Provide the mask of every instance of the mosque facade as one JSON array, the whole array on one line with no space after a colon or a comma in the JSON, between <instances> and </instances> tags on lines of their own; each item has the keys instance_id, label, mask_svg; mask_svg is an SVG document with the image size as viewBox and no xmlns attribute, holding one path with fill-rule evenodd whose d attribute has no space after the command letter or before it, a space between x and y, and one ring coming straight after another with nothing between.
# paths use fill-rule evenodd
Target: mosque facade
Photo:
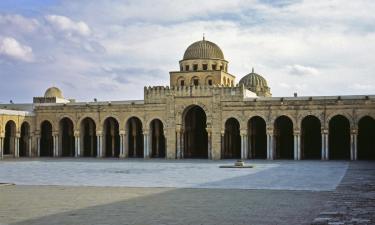
<instances>
[{"instance_id":1,"label":"mosque facade","mask_svg":"<svg viewBox=\"0 0 375 225\"><path fill-rule=\"evenodd\" d=\"M37 157L98 157L183 159L187 158L224 159L292 159L296 160L309 159L332 160L338 159L357 160L375 159L375 95L335 96L272 97L271 90L264 77L252 71L236 84L234 75L228 73L228 64L221 49L214 43L204 39L189 45L179 63L179 71L170 71L170 86L144 87L144 100L124 101L109 101L77 102L71 99L65 99L61 90L55 87L49 88L42 97L34 97L31 104L0 104L0 158Z\"/></svg>"}]
</instances>

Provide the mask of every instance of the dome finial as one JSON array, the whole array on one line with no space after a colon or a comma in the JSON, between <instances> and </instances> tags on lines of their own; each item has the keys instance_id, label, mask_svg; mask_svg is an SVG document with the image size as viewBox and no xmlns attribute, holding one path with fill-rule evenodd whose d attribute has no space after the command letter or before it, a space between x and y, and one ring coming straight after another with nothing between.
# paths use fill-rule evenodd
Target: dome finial
<instances>
[{"instance_id":1,"label":"dome finial","mask_svg":"<svg viewBox=\"0 0 375 225\"><path fill-rule=\"evenodd\" d=\"M203 33L203 42L205 39L205 33Z\"/></svg>"},{"instance_id":2,"label":"dome finial","mask_svg":"<svg viewBox=\"0 0 375 225\"><path fill-rule=\"evenodd\" d=\"M252 67L252 73L254 73L254 67Z\"/></svg>"}]
</instances>

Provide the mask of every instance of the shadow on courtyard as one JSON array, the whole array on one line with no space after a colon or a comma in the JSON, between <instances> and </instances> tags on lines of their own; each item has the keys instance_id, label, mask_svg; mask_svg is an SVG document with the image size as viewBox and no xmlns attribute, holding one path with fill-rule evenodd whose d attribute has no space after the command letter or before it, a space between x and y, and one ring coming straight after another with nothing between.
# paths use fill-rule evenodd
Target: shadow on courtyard
<instances>
[{"instance_id":1,"label":"shadow on courtyard","mask_svg":"<svg viewBox=\"0 0 375 225\"><path fill-rule=\"evenodd\" d=\"M234 224L238 225L245 224L296 224L300 225L305 224L309 224L316 215L320 212L322 203L327 196L327 192L282 191L250 190L228 190L206 189L172 189L164 192L112 203L108 204L100 205L59 213L19 222L14 224L20 225L87 224L93 225L116 224L220 224ZM69 196L65 201L70 201Z\"/></svg>"}]
</instances>

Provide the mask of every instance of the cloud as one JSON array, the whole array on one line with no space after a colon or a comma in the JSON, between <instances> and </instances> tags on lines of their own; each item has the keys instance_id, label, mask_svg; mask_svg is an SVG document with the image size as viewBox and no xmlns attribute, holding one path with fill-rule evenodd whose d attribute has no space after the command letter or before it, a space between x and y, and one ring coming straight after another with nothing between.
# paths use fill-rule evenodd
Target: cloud
<instances>
[{"instance_id":1,"label":"cloud","mask_svg":"<svg viewBox=\"0 0 375 225\"><path fill-rule=\"evenodd\" d=\"M26 45L23 45L20 43L15 39L11 37L6 37L1 40L0 38L0 55L1 55L14 59L22 61L29 62L33 61L33 57L32 48Z\"/></svg>"},{"instance_id":2,"label":"cloud","mask_svg":"<svg viewBox=\"0 0 375 225\"><path fill-rule=\"evenodd\" d=\"M292 75L302 76L311 75L317 75L319 73L318 70L312 67L304 66L296 64L294 65L292 65L286 66L287 71Z\"/></svg>"},{"instance_id":3,"label":"cloud","mask_svg":"<svg viewBox=\"0 0 375 225\"><path fill-rule=\"evenodd\" d=\"M33 18L27 18L17 14L0 14L0 27L3 31L9 29L17 29L18 32L22 31L23 32L34 32L39 26L40 25L37 19Z\"/></svg>"},{"instance_id":4,"label":"cloud","mask_svg":"<svg viewBox=\"0 0 375 225\"><path fill-rule=\"evenodd\" d=\"M90 28L85 22L81 21L76 22L67 17L58 15L48 15L44 18L46 18L47 22L51 25L57 30L65 33L69 35L76 34L83 36L88 36L92 33Z\"/></svg>"}]
</instances>

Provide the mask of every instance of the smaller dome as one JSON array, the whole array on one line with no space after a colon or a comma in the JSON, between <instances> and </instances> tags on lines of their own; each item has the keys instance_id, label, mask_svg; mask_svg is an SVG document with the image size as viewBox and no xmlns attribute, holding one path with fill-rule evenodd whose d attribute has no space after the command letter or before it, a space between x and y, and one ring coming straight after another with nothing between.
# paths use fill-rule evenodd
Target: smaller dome
<instances>
[{"instance_id":1,"label":"smaller dome","mask_svg":"<svg viewBox=\"0 0 375 225\"><path fill-rule=\"evenodd\" d=\"M63 99L64 98L62 94L62 92L59 88L55 87L51 87L47 89L44 95L45 98L52 98L54 97Z\"/></svg>"},{"instance_id":2,"label":"smaller dome","mask_svg":"<svg viewBox=\"0 0 375 225\"><path fill-rule=\"evenodd\" d=\"M248 74L242 78L239 82L240 85L244 85L246 89L250 90L250 91L254 92L259 96L271 96L270 89L268 86L266 79L262 76L254 72L254 68L253 68L251 73Z\"/></svg>"}]
</instances>

